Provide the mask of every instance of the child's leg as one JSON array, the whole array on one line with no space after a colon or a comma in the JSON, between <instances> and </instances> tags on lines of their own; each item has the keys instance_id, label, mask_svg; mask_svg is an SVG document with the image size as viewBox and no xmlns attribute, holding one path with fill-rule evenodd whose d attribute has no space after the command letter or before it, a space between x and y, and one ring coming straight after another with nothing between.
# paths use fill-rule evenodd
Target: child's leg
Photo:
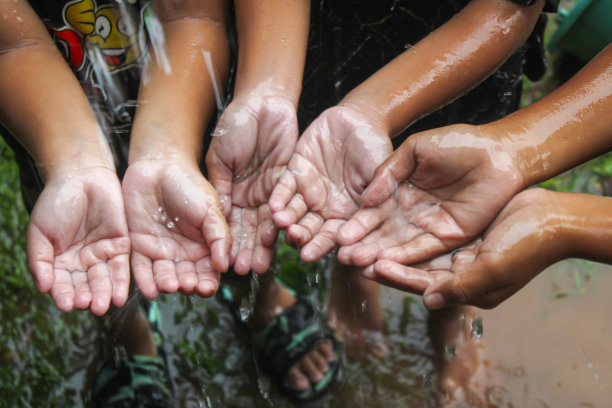
<instances>
[{"instance_id":1,"label":"child's leg","mask_svg":"<svg viewBox=\"0 0 612 408\"><path fill-rule=\"evenodd\" d=\"M495 392L494 383L491 377L491 370L486 347L482 337L482 321L475 308L467 306L458 306L430 313L428 321L429 332L434 348L436 365L439 381L439 406L456 406L485 407L495 406Z\"/></svg>"},{"instance_id":2,"label":"child's leg","mask_svg":"<svg viewBox=\"0 0 612 408\"><path fill-rule=\"evenodd\" d=\"M278 316L295 303L296 299L292 293L275 279L272 270L258 276L258 290L249 323L250 327L254 333L260 332ZM330 368L329 364L336 358L331 340L325 340L291 367L287 374L290 387L298 391L303 391L309 386L309 382L316 383L322 380ZM243 297L249 295L249 289L244 287L235 290L237 300L240 302Z\"/></svg>"}]
</instances>

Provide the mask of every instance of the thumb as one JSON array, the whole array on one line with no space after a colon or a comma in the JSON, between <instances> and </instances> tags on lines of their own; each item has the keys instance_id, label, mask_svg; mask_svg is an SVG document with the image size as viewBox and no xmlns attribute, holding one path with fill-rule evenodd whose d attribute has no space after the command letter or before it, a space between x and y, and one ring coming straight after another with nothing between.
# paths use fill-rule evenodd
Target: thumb
<instances>
[{"instance_id":1,"label":"thumb","mask_svg":"<svg viewBox=\"0 0 612 408\"><path fill-rule=\"evenodd\" d=\"M375 170L375 174L367 188L363 192L361 198L363 207L370 207L379 205L389 198L397 189L398 185L408 179L414 172L416 165L416 160L414 150L415 143L408 139L395 151Z\"/></svg>"}]
</instances>

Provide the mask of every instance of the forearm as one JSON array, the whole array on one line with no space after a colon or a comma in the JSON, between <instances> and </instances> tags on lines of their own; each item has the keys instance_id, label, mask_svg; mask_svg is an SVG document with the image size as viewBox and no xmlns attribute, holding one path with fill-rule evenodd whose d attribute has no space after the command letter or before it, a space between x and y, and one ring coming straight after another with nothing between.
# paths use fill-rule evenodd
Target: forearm
<instances>
[{"instance_id":1,"label":"forearm","mask_svg":"<svg viewBox=\"0 0 612 408\"><path fill-rule=\"evenodd\" d=\"M520 6L508 0L500 1L474 0L450 20L392 61L347 95L341 103L355 107L359 110L367 112L379 121L391 136L395 136L415 121L429 113L451 102L478 84L497 69L529 36L543 7L544 0L539 0L534 6Z\"/></svg>"},{"instance_id":2,"label":"forearm","mask_svg":"<svg viewBox=\"0 0 612 408\"><path fill-rule=\"evenodd\" d=\"M612 45L610 45L570 80L551 94L529 106L490 125L507 133L511 142L507 147L515 152L516 162L524 176L526 187L545 180L612 149Z\"/></svg>"},{"instance_id":3,"label":"forearm","mask_svg":"<svg viewBox=\"0 0 612 408\"><path fill-rule=\"evenodd\" d=\"M276 0L236 0L235 3L239 50L235 92L237 96L259 91L265 94L281 95L289 98L297 106L301 88L308 36L310 8L310 0L300 0L281 1Z\"/></svg>"},{"instance_id":4,"label":"forearm","mask_svg":"<svg viewBox=\"0 0 612 408\"><path fill-rule=\"evenodd\" d=\"M139 93L139 106L136 112L130 143L129 162L144 159L155 159L176 154L197 164L201 153L203 137L208 121L216 107L215 86L220 94L227 74L229 55L225 23L226 15L226 6L224 1L206 2L206 9L202 9L196 1L189 0L176 5L179 9L156 10L161 21L165 39L165 46L162 50L153 48L150 60L144 70ZM206 63L205 53L209 55L214 73L210 73ZM180 6L196 8L189 13ZM213 83L211 74L216 79Z\"/></svg>"},{"instance_id":5,"label":"forearm","mask_svg":"<svg viewBox=\"0 0 612 408\"><path fill-rule=\"evenodd\" d=\"M17 9L16 13L0 10L3 14L12 15L19 19L13 27L10 21L2 24L0 31L0 120L30 153L37 164L43 180L47 180L58 172L85 167L102 166L114 169L112 158L104 137L81 87L33 10L23 3L11 4L11 8Z\"/></svg>"},{"instance_id":6,"label":"forearm","mask_svg":"<svg viewBox=\"0 0 612 408\"><path fill-rule=\"evenodd\" d=\"M612 264L612 215L612 198L585 194L565 193L555 192L554 194L559 214L557 232L558 236L565 248L565 258L574 257Z\"/></svg>"}]
</instances>

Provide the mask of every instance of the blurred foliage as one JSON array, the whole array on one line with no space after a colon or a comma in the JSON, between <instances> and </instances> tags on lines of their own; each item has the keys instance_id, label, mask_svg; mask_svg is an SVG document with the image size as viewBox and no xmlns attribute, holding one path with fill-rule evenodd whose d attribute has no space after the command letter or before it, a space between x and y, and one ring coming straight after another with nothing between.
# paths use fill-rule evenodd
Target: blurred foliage
<instances>
[{"instance_id":1,"label":"blurred foliage","mask_svg":"<svg viewBox=\"0 0 612 408\"><path fill-rule=\"evenodd\" d=\"M0 407L71 407L80 405L78 393L82 384L77 387L69 385L72 375L78 375L90 359L90 340L86 334L92 332L94 321L84 312L60 313L55 307L50 297L39 293L28 269L25 250L28 215L21 200L18 178L18 169L14 161L12 151L0 137L0 322Z\"/></svg>"}]
</instances>

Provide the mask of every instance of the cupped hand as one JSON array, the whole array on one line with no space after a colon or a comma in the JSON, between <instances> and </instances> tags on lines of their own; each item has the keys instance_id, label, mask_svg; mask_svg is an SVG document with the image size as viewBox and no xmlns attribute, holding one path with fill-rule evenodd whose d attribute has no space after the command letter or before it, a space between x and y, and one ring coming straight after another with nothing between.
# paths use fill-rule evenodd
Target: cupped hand
<instances>
[{"instance_id":1,"label":"cupped hand","mask_svg":"<svg viewBox=\"0 0 612 408\"><path fill-rule=\"evenodd\" d=\"M222 213L216 192L204 177L198 168L179 158L157 159L144 159L135 161L129 165L122 183L129 233L132 244L131 264L134 278L140 290L146 297L153 299L161 292L172 293L178 290L185 294L196 293L207 298L215 293L219 285L220 273L227 270L231 240L228 228Z\"/></svg>"},{"instance_id":2,"label":"cupped hand","mask_svg":"<svg viewBox=\"0 0 612 408\"><path fill-rule=\"evenodd\" d=\"M388 157L393 149L388 135L378 123L359 111L347 106L336 106L325 111L311 124L298 141L295 152L289 162L287 170L283 175L272 193L269 203L273 214L274 223L281 228L287 228L287 239L301 248L301 257L307 261L315 261L331 251L336 245L336 235L338 228L360 208L360 196L374 174L375 169Z\"/></svg>"},{"instance_id":3,"label":"cupped hand","mask_svg":"<svg viewBox=\"0 0 612 408\"><path fill-rule=\"evenodd\" d=\"M484 234L484 240L479 240L471 245L440 257L428 263L410 267L386 260L378 261L364 272L366 276L379 282L403 290L424 295L424 303L430 309L438 309L455 304L468 304L484 308L492 308L511 296L524 286L544 269L562 258L561 243L551 239L559 220L553 192L541 189L531 189L520 193L511 200Z\"/></svg>"},{"instance_id":4,"label":"cupped hand","mask_svg":"<svg viewBox=\"0 0 612 408\"><path fill-rule=\"evenodd\" d=\"M339 260L344 263L367 266L382 258L405 264L421 262L458 247L472 240L486 228L512 196L522 189L523 179L515 160L511 141L502 131L478 126L454 125L416 134L410 137L378 168L372 181L362 195L363 209L358 212L341 229L338 234L339 243L344 246L339 250Z\"/></svg>"},{"instance_id":5,"label":"cupped hand","mask_svg":"<svg viewBox=\"0 0 612 408\"><path fill-rule=\"evenodd\" d=\"M214 133L214 137L206 157L207 170L211 181L220 196L224 212L228 220L233 242L230 257L230 262L238 274L245 274L250 270L260 274L268 270L277 236L278 230L273 224L268 202L273 189L293 153L298 135L296 109L293 103L285 97L277 96L254 96L244 100L233 100L224 112Z\"/></svg>"},{"instance_id":6,"label":"cupped hand","mask_svg":"<svg viewBox=\"0 0 612 408\"><path fill-rule=\"evenodd\" d=\"M27 246L28 262L38 288L43 293L50 292L57 307L63 311L90 308L95 315L103 315L112 303L119 307L126 303L129 287L129 262L130 244L120 183L114 171L101 166L61 173L49 179L32 212L27 233Z\"/></svg>"}]
</instances>

